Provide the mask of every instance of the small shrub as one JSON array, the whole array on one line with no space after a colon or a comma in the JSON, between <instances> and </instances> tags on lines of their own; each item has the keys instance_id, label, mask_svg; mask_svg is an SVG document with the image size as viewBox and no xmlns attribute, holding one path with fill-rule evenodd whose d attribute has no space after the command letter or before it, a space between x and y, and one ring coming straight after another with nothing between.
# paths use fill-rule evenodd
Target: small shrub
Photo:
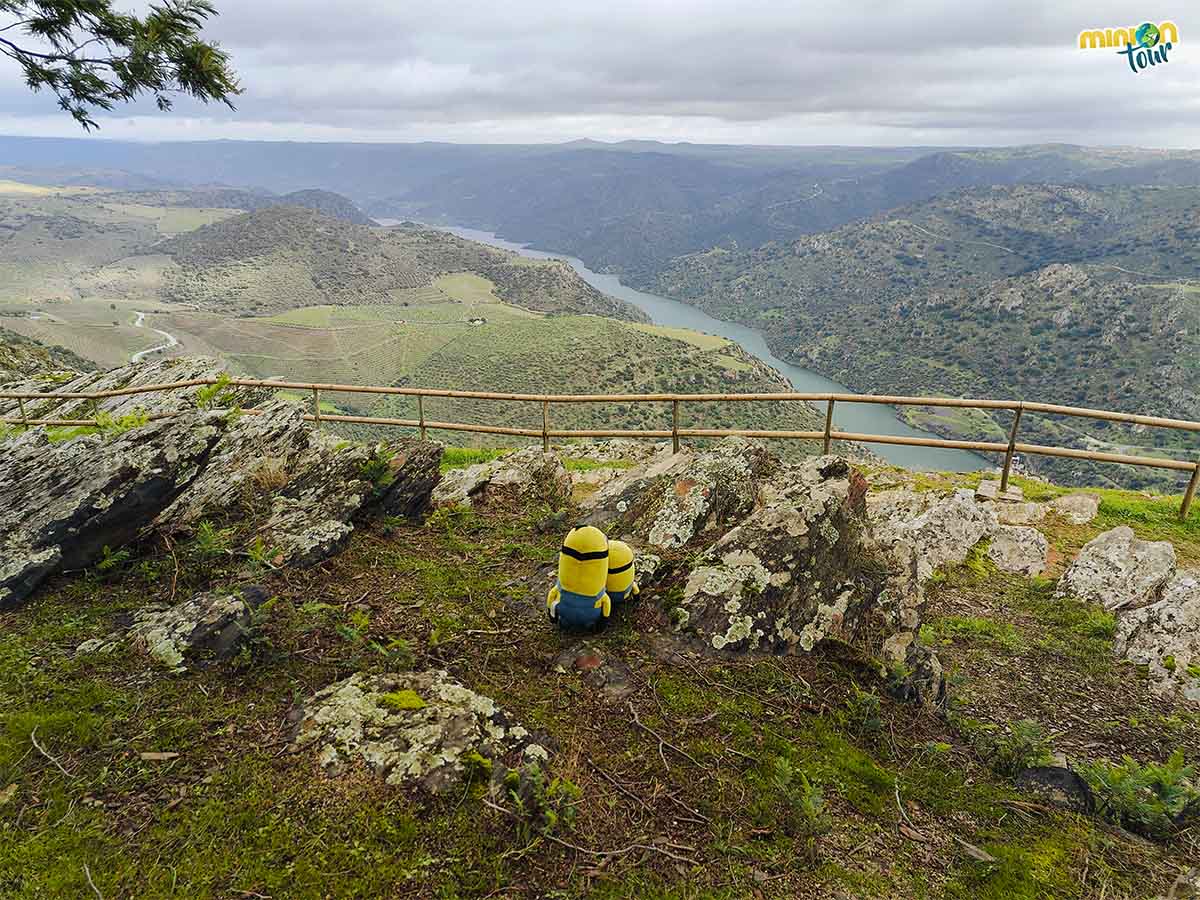
<instances>
[{"instance_id":1,"label":"small shrub","mask_svg":"<svg viewBox=\"0 0 1200 900\"><path fill-rule=\"evenodd\" d=\"M371 457L362 463L359 470L360 477L369 482L377 489L385 488L393 482L394 476L391 465L394 454L387 451L383 445L379 445L374 450Z\"/></svg>"},{"instance_id":2,"label":"small shrub","mask_svg":"<svg viewBox=\"0 0 1200 900\"><path fill-rule=\"evenodd\" d=\"M822 790L816 786L785 757L777 756L763 762L756 780L758 784L755 799L751 801L749 811L755 822L761 826L779 830L796 840L801 854L812 864L819 860L819 839L831 829L831 822L827 813Z\"/></svg>"},{"instance_id":3,"label":"small shrub","mask_svg":"<svg viewBox=\"0 0 1200 900\"><path fill-rule=\"evenodd\" d=\"M560 831L570 830L575 820L576 807L582 798L582 791L572 781L557 777L547 781L545 773L539 765L533 764L520 771L511 770L506 773L503 782L504 795L517 815L523 840L529 841L534 834L548 835Z\"/></svg>"},{"instance_id":4,"label":"small shrub","mask_svg":"<svg viewBox=\"0 0 1200 900\"><path fill-rule=\"evenodd\" d=\"M857 684L852 684L852 693L841 716L845 728L861 739L878 734L882 727L880 715L880 698L874 692L862 690Z\"/></svg>"},{"instance_id":5,"label":"small shrub","mask_svg":"<svg viewBox=\"0 0 1200 900\"><path fill-rule=\"evenodd\" d=\"M197 408L205 410L212 409L216 407L232 407L236 405L236 394L229 389L232 379L228 373L221 373L214 384L202 387L197 390L194 401Z\"/></svg>"},{"instance_id":6,"label":"small shrub","mask_svg":"<svg viewBox=\"0 0 1200 900\"><path fill-rule=\"evenodd\" d=\"M276 568L275 560L279 558L283 551L280 547L266 544L260 534L247 549L247 554L251 561L262 568Z\"/></svg>"},{"instance_id":7,"label":"small shrub","mask_svg":"<svg viewBox=\"0 0 1200 900\"><path fill-rule=\"evenodd\" d=\"M427 519L426 524L430 529L442 532L447 535L452 535L474 523L475 513L471 508L464 506L453 506L451 507L443 507L434 511Z\"/></svg>"},{"instance_id":8,"label":"small shrub","mask_svg":"<svg viewBox=\"0 0 1200 900\"><path fill-rule=\"evenodd\" d=\"M1029 768L1052 763L1052 745L1039 724L1031 720L1022 720L1009 725L1006 733L995 739L990 748L990 760L993 767L999 774L1012 777Z\"/></svg>"},{"instance_id":9,"label":"small shrub","mask_svg":"<svg viewBox=\"0 0 1200 900\"><path fill-rule=\"evenodd\" d=\"M192 549L201 559L208 559L227 554L230 548L233 529L217 529L210 520L202 520L197 527Z\"/></svg>"},{"instance_id":10,"label":"small shrub","mask_svg":"<svg viewBox=\"0 0 1200 900\"><path fill-rule=\"evenodd\" d=\"M97 571L106 575L112 575L121 570L131 557L130 551L123 549L113 550L106 544L102 549L102 555L96 566Z\"/></svg>"},{"instance_id":11,"label":"small shrub","mask_svg":"<svg viewBox=\"0 0 1200 900\"><path fill-rule=\"evenodd\" d=\"M1183 750L1176 750L1166 762L1141 764L1126 754L1117 765L1104 760L1079 766L1079 772L1087 780L1098 800L1098 812L1112 822L1137 833L1158 840L1169 839L1189 818L1200 819L1200 793L1195 782L1196 767L1186 765Z\"/></svg>"},{"instance_id":12,"label":"small shrub","mask_svg":"<svg viewBox=\"0 0 1200 900\"><path fill-rule=\"evenodd\" d=\"M345 662L355 670L382 669L389 671L407 670L412 667L415 657L412 643L402 638L391 638L385 644L370 636L370 615L363 611L357 610L351 612L348 621L335 626L335 631L349 647L351 652ZM324 604L305 604L301 611L310 612L323 612L332 609Z\"/></svg>"},{"instance_id":13,"label":"small shrub","mask_svg":"<svg viewBox=\"0 0 1200 900\"><path fill-rule=\"evenodd\" d=\"M273 493L284 487L288 482L289 478L284 466L284 461L275 457L269 457L262 460L255 469L252 475L252 482L260 493Z\"/></svg>"}]
</instances>

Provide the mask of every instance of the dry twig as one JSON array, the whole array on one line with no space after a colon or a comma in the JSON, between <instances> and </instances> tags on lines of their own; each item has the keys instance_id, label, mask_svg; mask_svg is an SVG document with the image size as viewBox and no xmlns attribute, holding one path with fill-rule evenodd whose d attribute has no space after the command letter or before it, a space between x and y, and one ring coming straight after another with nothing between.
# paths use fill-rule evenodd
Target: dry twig
<instances>
[{"instance_id":1,"label":"dry twig","mask_svg":"<svg viewBox=\"0 0 1200 900\"><path fill-rule=\"evenodd\" d=\"M36 739L36 725L31 732L30 739L34 748L38 750L41 755L54 764L63 775L69 778L75 777L63 767L59 761L48 753Z\"/></svg>"}]
</instances>

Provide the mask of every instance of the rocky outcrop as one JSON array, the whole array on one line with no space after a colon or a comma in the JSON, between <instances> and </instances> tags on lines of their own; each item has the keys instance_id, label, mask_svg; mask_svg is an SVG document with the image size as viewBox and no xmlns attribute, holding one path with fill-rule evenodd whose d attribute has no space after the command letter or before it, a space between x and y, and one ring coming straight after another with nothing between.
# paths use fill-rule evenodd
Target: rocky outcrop
<instances>
[{"instance_id":1,"label":"rocky outcrop","mask_svg":"<svg viewBox=\"0 0 1200 900\"><path fill-rule=\"evenodd\" d=\"M1102 605L1111 612L1146 606L1162 598L1164 588L1176 572L1176 559L1173 546L1167 541L1150 542L1137 539L1132 528L1121 526L1098 536L1083 547L1078 556L1061 578L1055 596L1071 596L1084 601Z\"/></svg>"},{"instance_id":2,"label":"rocky outcrop","mask_svg":"<svg viewBox=\"0 0 1200 900\"><path fill-rule=\"evenodd\" d=\"M1031 527L1007 525L1000 525L992 535L988 548L988 557L1001 571L1028 576L1040 575L1044 571L1049 550L1048 541L1042 533Z\"/></svg>"},{"instance_id":3,"label":"rocky outcrop","mask_svg":"<svg viewBox=\"0 0 1200 900\"><path fill-rule=\"evenodd\" d=\"M667 550L683 547L704 535L719 533L747 515L756 505L759 486L781 465L763 446L731 437L708 451L684 450L677 454L658 453L647 466L629 472L605 485L589 502L591 509L585 521L590 524L601 524L614 532L637 534L649 547Z\"/></svg>"},{"instance_id":4,"label":"rocky outcrop","mask_svg":"<svg viewBox=\"0 0 1200 900\"><path fill-rule=\"evenodd\" d=\"M30 595L45 578L58 571L84 568L150 530L189 533L203 519L236 522L240 539L260 544L272 564L302 566L316 563L341 549L353 529L353 519L368 499L376 499L389 514L418 514L427 504L442 452L435 445L410 442L391 455L377 485L368 479L372 450L315 430L304 421L304 409L280 401L237 414L180 404L172 416L122 430L122 426L54 441L46 429L38 426L4 441L0 462L0 606L16 604ZM126 366L124 380L143 378L142 369L154 369L157 382L167 375L157 366ZM194 375L199 364L176 360L175 376ZM116 383L118 373L106 373Z\"/></svg>"},{"instance_id":5,"label":"rocky outcrop","mask_svg":"<svg viewBox=\"0 0 1200 900\"><path fill-rule=\"evenodd\" d=\"M294 726L291 749L295 751L315 750L318 763L328 772L335 775L355 764L365 764L375 775L394 785L418 785L434 793L459 785L471 765L499 763L518 764L544 761L549 754L525 728L511 722L494 700L474 692L450 678L446 671L432 671L371 676L359 672L318 692L291 715Z\"/></svg>"},{"instance_id":6,"label":"rocky outcrop","mask_svg":"<svg viewBox=\"0 0 1200 900\"><path fill-rule=\"evenodd\" d=\"M154 660L173 672L181 673L190 668L201 668L231 658L241 649L252 630L254 610L266 602L267 594L263 588L251 586L232 593L214 592L200 594L174 606L152 605L134 612L126 632L88 641L78 647L76 653L112 653L126 643L145 652Z\"/></svg>"},{"instance_id":7,"label":"rocky outcrop","mask_svg":"<svg viewBox=\"0 0 1200 900\"><path fill-rule=\"evenodd\" d=\"M1071 524L1078 525L1087 524L1094 520L1099 510L1100 498L1094 494L1066 494L1056 498L1050 503L1050 508Z\"/></svg>"},{"instance_id":8,"label":"rocky outcrop","mask_svg":"<svg viewBox=\"0 0 1200 900\"><path fill-rule=\"evenodd\" d=\"M117 548L132 539L176 499L204 467L227 425L222 413L193 411L137 428L111 439L98 435L81 436L61 443L51 443L44 429L35 428L5 442L0 467L0 607L25 599L50 573L89 566L101 557L104 547Z\"/></svg>"},{"instance_id":9,"label":"rocky outcrop","mask_svg":"<svg viewBox=\"0 0 1200 900\"><path fill-rule=\"evenodd\" d=\"M1158 694L1168 694L1178 691L1189 700L1200 701L1200 577L1195 573L1181 573L1166 583L1161 600L1139 608L1125 611L1118 615L1115 648L1117 653L1136 664L1147 667L1152 685Z\"/></svg>"},{"instance_id":10,"label":"rocky outcrop","mask_svg":"<svg viewBox=\"0 0 1200 900\"><path fill-rule=\"evenodd\" d=\"M383 515L416 519L430 507L432 494L441 479L440 465L444 449L440 444L410 439L401 439L384 443L377 451L377 458L386 459L386 471L376 484L375 504Z\"/></svg>"},{"instance_id":11,"label":"rocky outcrop","mask_svg":"<svg viewBox=\"0 0 1200 900\"><path fill-rule=\"evenodd\" d=\"M672 614L676 630L696 636L712 649L727 651L764 650L775 652L809 651L825 638L854 639L872 613L883 581L880 570L870 566L863 544L865 482L842 460L825 458L780 470L763 487L761 503L692 562L684 574L681 599Z\"/></svg>"},{"instance_id":12,"label":"rocky outcrop","mask_svg":"<svg viewBox=\"0 0 1200 900\"><path fill-rule=\"evenodd\" d=\"M83 374L64 382L36 377L4 384L4 390L10 392L53 393L90 393L219 378L224 372L224 365L216 359L201 357L180 357L125 366L105 372ZM94 406L88 399L49 400L25 400L25 410L29 418L90 419L97 410L117 418L138 413L157 415L196 409L205 386L195 385L161 393L149 393L99 399ZM262 389L229 386L212 393L214 406L225 408L254 406L266 400L270 392ZM0 416L19 416L19 407L17 401L0 399Z\"/></svg>"},{"instance_id":13,"label":"rocky outcrop","mask_svg":"<svg viewBox=\"0 0 1200 900\"><path fill-rule=\"evenodd\" d=\"M571 480L560 458L555 453L543 453L540 448L527 448L504 455L493 461L447 472L432 493L432 502L435 507L468 506L480 505L503 499L520 502L540 502L555 507L565 504L571 494Z\"/></svg>"},{"instance_id":14,"label":"rocky outcrop","mask_svg":"<svg viewBox=\"0 0 1200 900\"><path fill-rule=\"evenodd\" d=\"M948 497L898 490L885 492L868 498L871 542L887 559L888 580L883 602L890 611L895 627L904 630L918 629L924 598L924 585L937 570L947 565L962 563L981 540L994 534L1000 528L992 503L977 503L971 490L960 490Z\"/></svg>"}]
</instances>

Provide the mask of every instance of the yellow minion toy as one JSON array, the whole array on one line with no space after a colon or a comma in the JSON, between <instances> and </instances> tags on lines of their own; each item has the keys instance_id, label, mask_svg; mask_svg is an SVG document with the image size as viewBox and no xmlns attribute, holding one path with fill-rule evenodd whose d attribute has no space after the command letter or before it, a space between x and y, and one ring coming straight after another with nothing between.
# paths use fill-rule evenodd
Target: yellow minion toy
<instances>
[{"instance_id":1,"label":"yellow minion toy","mask_svg":"<svg viewBox=\"0 0 1200 900\"><path fill-rule=\"evenodd\" d=\"M559 556L557 581L550 590L547 599L549 618L563 628L595 630L611 613L611 603L606 588L609 569L609 543L603 532L592 526L574 527L565 538Z\"/></svg>"},{"instance_id":2,"label":"yellow minion toy","mask_svg":"<svg viewBox=\"0 0 1200 900\"><path fill-rule=\"evenodd\" d=\"M612 604L616 605L637 596L639 592L634 565L634 555L630 546L622 541L614 540L609 542L609 551L607 585L607 591Z\"/></svg>"}]
</instances>

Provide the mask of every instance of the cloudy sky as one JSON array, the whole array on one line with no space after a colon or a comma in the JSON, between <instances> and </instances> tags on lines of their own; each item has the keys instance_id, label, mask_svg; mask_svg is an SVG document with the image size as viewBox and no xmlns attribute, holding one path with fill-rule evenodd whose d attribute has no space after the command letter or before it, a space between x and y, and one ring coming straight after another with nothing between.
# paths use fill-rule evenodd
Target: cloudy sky
<instances>
[{"instance_id":1,"label":"cloudy sky","mask_svg":"<svg viewBox=\"0 0 1200 900\"><path fill-rule=\"evenodd\" d=\"M1151 5L1070 0L1000 3L890 0L819 4L795 0L506 0L214 0L222 15L207 31L231 53L246 90L235 111L182 102L168 115L140 104L100 118L102 137L153 140L203 138L513 142L640 138L722 143L987 145L1050 141L1170 147L1200 147L1200 14L1194 1ZM1080 29L1131 26L1146 21L1175 21L1181 36L1168 64L1134 75L1114 50L1076 50ZM46 94L28 95L10 62L0 59L0 133L75 136L79 131ZM134 0L114 0L117 8L138 9Z\"/></svg>"}]
</instances>

